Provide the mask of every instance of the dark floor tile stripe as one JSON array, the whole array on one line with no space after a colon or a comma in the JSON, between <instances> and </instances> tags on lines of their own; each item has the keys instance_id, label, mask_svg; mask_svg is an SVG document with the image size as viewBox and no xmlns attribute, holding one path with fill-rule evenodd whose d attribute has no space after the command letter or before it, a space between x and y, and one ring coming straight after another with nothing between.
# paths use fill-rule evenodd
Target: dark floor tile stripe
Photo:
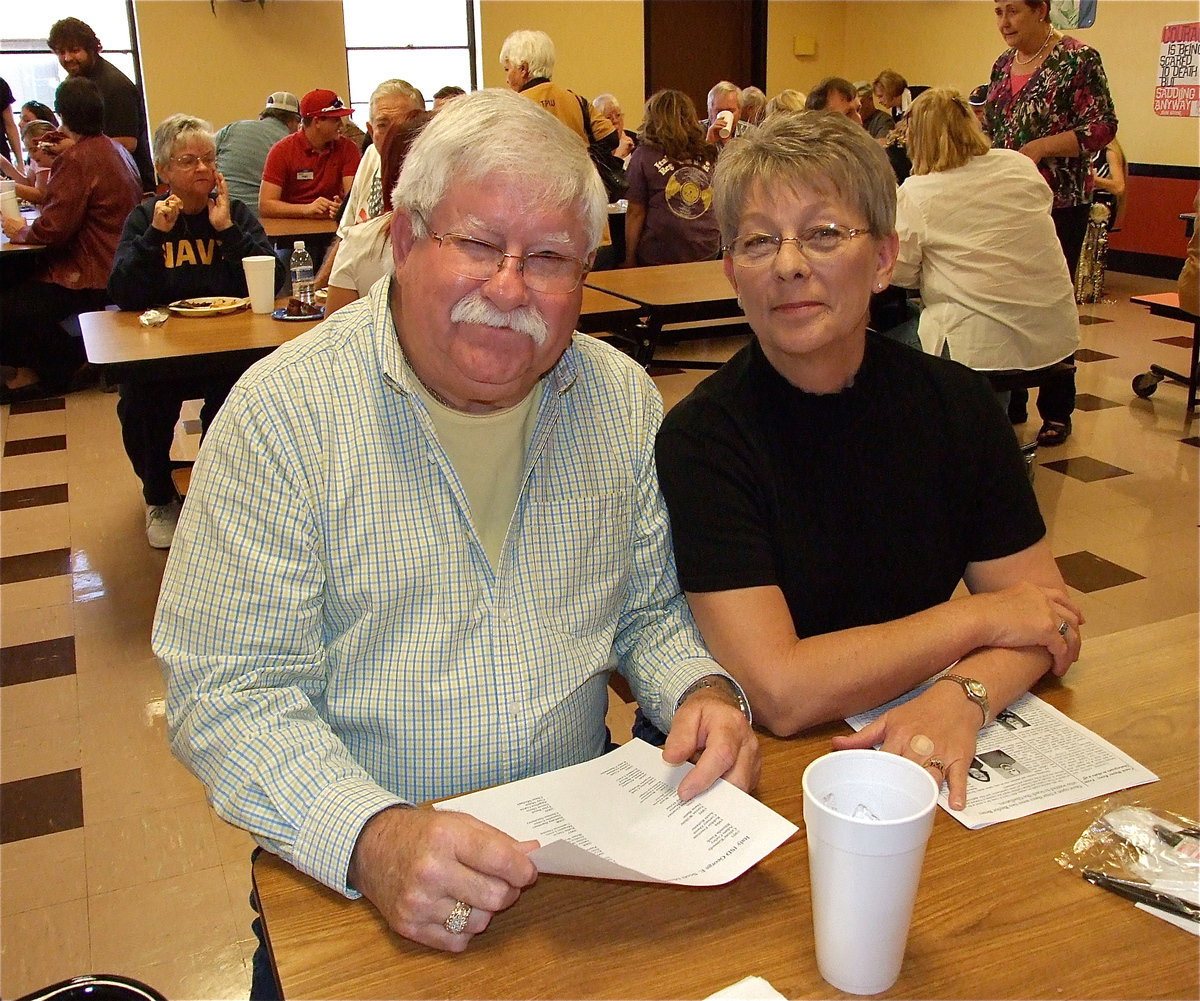
<instances>
[{"instance_id":1,"label":"dark floor tile stripe","mask_svg":"<svg viewBox=\"0 0 1200 1001\"><path fill-rule=\"evenodd\" d=\"M1155 342L1187 349L1192 348L1192 338L1184 335L1179 335L1165 338L1155 339Z\"/></svg>"},{"instance_id":2,"label":"dark floor tile stripe","mask_svg":"<svg viewBox=\"0 0 1200 1001\"><path fill-rule=\"evenodd\" d=\"M1081 315L1078 322L1082 325L1092 325L1109 323L1114 322L1112 319L1089 315Z\"/></svg>"},{"instance_id":3,"label":"dark floor tile stripe","mask_svg":"<svg viewBox=\"0 0 1200 1001\"><path fill-rule=\"evenodd\" d=\"M1047 468L1088 483L1104 479L1128 475L1132 475L1130 471L1118 466L1087 456L1080 456L1071 458L1050 461L1042 463L1043 468Z\"/></svg>"},{"instance_id":4,"label":"dark floor tile stripe","mask_svg":"<svg viewBox=\"0 0 1200 1001\"><path fill-rule=\"evenodd\" d=\"M1065 582L1070 586L1083 592L1088 593L1144 579L1143 575L1137 573L1087 551L1081 551L1054 558Z\"/></svg>"},{"instance_id":5,"label":"dark floor tile stripe","mask_svg":"<svg viewBox=\"0 0 1200 1001\"><path fill-rule=\"evenodd\" d=\"M3 455L7 457L66 450L66 435L51 435L39 437L12 440L5 443Z\"/></svg>"},{"instance_id":6,"label":"dark floor tile stripe","mask_svg":"<svg viewBox=\"0 0 1200 1001\"><path fill-rule=\"evenodd\" d=\"M45 399L21 402L10 404L10 415L17 415L64 410L66 406L65 398L59 397L54 397Z\"/></svg>"},{"instance_id":7,"label":"dark floor tile stripe","mask_svg":"<svg viewBox=\"0 0 1200 1001\"><path fill-rule=\"evenodd\" d=\"M16 555L0 558L0 584L7 584L61 575L70 573L70 550L65 548L26 554Z\"/></svg>"},{"instance_id":8,"label":"dark floor tile stripe","mask_svg":"<svg viewBox=\"0 0 1200 1001\"><path fill-rule=\"evenodd\" d=\"M1087 363L1113 359L1117 356L1093 349L1085 348L1078 348L1074 354L1076 362Z\"/></svg>"},{"instance_id":9,"label":"dark floor tile stripe","mask_svg":"<svg viewBox=\"0 0 1200 1001\"><path fill-rule=\"evenodd\" d=\"M1200 447L1200 436L1192 436L1179 440L1183 444L1190 445L1196 447Z\"/></svg>"},{"instance_id":10,"label":"dark floor tile stripe","mask_svg":"<svg viewBox=\"0 0 1200 1001\"><path fill-rule=\"evenodd\" d=\"M0 687L72 675L76 674L76 659L74 636L69 636L0 648Z\"/></svg>"},{"instance_id":11,"label":"dark floor tile stripe","mask_svg":"<svg viewBox=\"0 0 1200 1001\"><path fill-rule=\"evenodd\" d=\"M1088 412L1119 407L1123 406L1124 404L1091 394L1077 392L1075 406L1077 410Z\"/></svg>"},{"instance_id":12,"label":"dark floor tile stripe","mask_svg":"<svg viewBox=\"0 0 1200 1001\"><path fill-rule=\"evenodd\" d=\"M0 511L17 510L68 502L68 485L63 483L44 486L0 491Z\"/></svg>"},{"instance_id":13,"label":"dark floor tile stripe","mask_svg":"<svg viewBox=\"0 0 1200 1001\"><path fill-rule=\"evenodd\" d=\"M3 783L0 787L0 842L4 844L82 827L84 823L80 769L71 770Z\"/></svg>"}]
</instances>

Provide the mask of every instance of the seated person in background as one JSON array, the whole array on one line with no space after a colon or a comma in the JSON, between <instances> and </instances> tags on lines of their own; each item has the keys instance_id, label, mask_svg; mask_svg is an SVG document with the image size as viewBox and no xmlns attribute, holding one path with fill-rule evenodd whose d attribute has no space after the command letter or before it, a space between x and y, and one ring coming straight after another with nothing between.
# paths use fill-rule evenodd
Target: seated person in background
<instances>
[{"instance_id":1,"label":"seated person in background","mask_svg":"<svg viewBox=\"0 0 1200 1001\"><path fill-rule=\"evenodd\" d=\"M336 218L342 203L350 189L360 157L359 150L352 141L339 134L340 120L352 114L332 90L313 90L300 101L301 128L272 146L266 160L259 196L259 214L264 217L309 218Z\"/></svg>"},{"instance_id":2,"label":"seated person in background","mask_svg":"<svg viewBox=\"0 0 1200 1001\"><path fill-rule=\"evenodd\" d=\"M134 208L125 223L107 287L115 303L123 309L139 310L197 296L247 296L242 258L270 254L276 261L276 288L285 280L285 267L272 250L263 228L247 205L230 197L225 180L216 169L215 140L206 121L178 113L165 120L154 132L153 156L159 174L170 190ZM146 537L152 548L170 548L181 505L171 475L170 449L182 402L202 398L201 429L207 429L228 392L245 367L233 364L227 372L202 378L138 379L121 383L118 410L126 452L141 482L146 506Z\"/></svg>"},{"instance_id":3,"label":"seated person in background","mask_svg":"<svg viewBox=\"0 0 1200 1001\"><path fill-rule=\"evenodd\" d=\"M31 100L22 105L20 119L22 125L39 120L49 122L55 129L59 128L60 123L53 110L48 106L36 100Z\"/></svg>"},{"instance_id":4,"label":"seated person in background","mask_svg":"<svg viewBox=\"0 0 1200 1001\"><path fill-rule=\"evenodd\" d=\"M804 106L809 110L825 110L842 115L862 126L861 105L857 90L850 81L839 77L828 77L819 82L808 95Z\"/></svg>"},{"instance_id":5,"label":"seated person in background","mask_svg":"<svg viewBox=\"0 0 1200 1001\"><path fill-rule=\"evenodd\" d=\"M1119 142L1115 137L1107 146L1101 148L1091 155L1094 181L1093 204L1102 204L1108 211L1108 217L1105 223L1108 230L1119 229L1124 214L1127 176L1127 161Z\"/></svg>"},{"instance_id":6,"label":"seated person in background","mask_svg":"<svg viewBox=\"0 0 1200 1001\"><path fill-rule=\"evenodd\" d=\"M626 246L625 267L679 263L714 259L720 247L720 234L712 204L711 174L717 158L717 147L707 142L690 97L678 90L663 90L650 97L645 106L640 144L631 156L627 176L629 187L625 224Z\"/></svg>"},{"instance_id":7,"label":"seated person in background","mask_svg":"<svg viewBox=\"0 0 1200 1001\"><path fill-rule=\"evenodd\" d=\"M969 95L968 102L974 115L979 123L984 134L990 137L986 123L986 116L987 96L991 85L985 83L974 88Z\"/></svg>"},{"instance_id":8,"label":"seated person in background","mask_svg":"<svg viewBox=\"0 0 1200 1001\"><path fill-rule=\"evenodd\" d=\"M433 96L433 111L436 112L440 110L444 104L456 97L467 93L464 89L455 85L448 85L439 89Z\"/></svg>"},{"instance_id":9,"label":"seated person in background","mask_svg":"<svg viewBox=\"0 0 1200 1001\"><path fill-rule=\"evenodd\" d=\"M382 169L383 213L350 229L339 250L327 290L325 317L329 317L342 307L364 296L379 279L392 271L391 225L393 209L391 195L405 158L415 139L433 116L432 112L419 112L387 131L381 146Z\"/></svg>"},{"instance_id":10,"label":"seated person in background","mask_svg":"<svg viewBox=\"0 0 1200 1001\"><path fill-rule=\"evenodd\" d=\"M755 86L749 86L741 89L739 105L740 120L745 122L749 125L756 125L760 124L765 114L765 109L767 102L766 96L762 90Z\"/></svg>"},{"instance_id":11,"label":"seated person in background","mask_svg":"<svg viewBox=\"0 0 1200 1001\"><path fill-rule=\"evenodd\" d=\"M950 807L962 808L978 730L1049 670L1061 675L1078 656L1080 612L1065 592L1013 434L983 377L960 366L867 333L867 300L888 282L896 255L895 185L882 148L859 126L832 114L775 116L722 154L715 173L715 204L725 243L725 268L755 335L753 341L669 413L658 438L657 463L674 533L681 582L707 645L749 693L757 721L781 736L877 707L952 668L950 675L855 735L834 737L836 748L874 746L909 757L949 784ZM950 600L961 578L973 595Z\"/></svg>"},{"instance_id":12,"label":"seated person in background","mask_svg":"<svg viewBox=\"0 0 1200 1001\"><path fill-rule=\"evenodd\" d=\"M904 100L904 93L908 86L906 79L894 70L886 69L879 73L871 85L872 103L877 112L873 115L863 114L863 124L871 135L880 140L884 139L895 126L897 116Z\"/></svg>"},{"instance_id":13,"label":"seated person in background","mask_svg":"<svg viewBox=\"0 0 1200 1001\"><path fill-rule=\"evenodd\" d=\"M405 80L394 78L381 82L371 94L369 105L368 133L372 139L366 146L357 168L337 232L329 247L316 277L316 287L322 288L327 286L340 246L353 226L378 216L384 211L384 200L380 176L380 155L383 142L389 129L413 116L424 112L425 101L421 92Z\"/></svg>"},{"instance_id":14,"label":"seated person in background","mask_svg":"<svg viewBox=\"0 0 1200 1001\"><path fill-rule=\"evenodd\" d=\"M803 92L793 89L784 89L768 101L764 113L764 118L780 112L796 112L805 110L806 104L806 96Z\"/></svg>"},{"instance_id":15,"label":"seated person in background","mask_svg":"<svg viewBox=\"0 0 1200 1001\"><path fill-rule=\"evenodd\" d=\"M395 273L367 297L258 362L236 386L202 448L159 600L152 642L165 672L171 750L202 780L218 813L299 869L348 897L366 896L398 934L433 948L461 952L537 878L527 845L463 814L405 807L582 762L606 751L606 685L614 662L650 716L671 735L664 755L671 763L700 755L678 792L688 800L721 776L746 790L756 783L760 754L737 687L706 653L675 580L667 520L653 467L653 436L663 405L651 381L632 360L594 338L572 334L605 214L604 187L579 139L531 101L491 88L457 98L435 116L413 146L396 187L392 232ZM261 947L255 958L255 984L269 959Z\"/></svg>"},{"instance_id":16,"label":"seated person in background","mask_svg":"<svg viewBox=\"0 0 1200 1001\"><path fill-rule=\"evenodd\" d=\"M638 140L637 133L626 130L623 110L614 95L605 93L597 96L592 103L596 116L606 118L618 133L619 139L617 146L608 155L614 168L623 168Z\"/></svg>"},{"instance_id":17,"label":"seated person in background","mask_svg":"<svg viewBox=\"0 0 1200 1001\"><path fill-rule=\"evenodd\" d=\"M243 203L257 216L259 212L259 194L266 160L270 150L276 143L295 133L301 122L299 98L289 92L274 92L267 98L265 106L256 119L231 122L219 130L215 137L218 170L224 178L231 198Z\"/></svg>"},{"instance_id":18,"label":"seated person in background","mask_svg":"<svg viewBox=\"0 0 1200 1001\"><path fill-rule=\"evenodd\" d=\"M896 222L900 244L892 282L902 287L919 289L924 306L918 328L924 351L949 357L975 370L1038 370L1069 356L1078 345L1078 315L1072 285L1050 215L1052 194L1031 159L1015 151L992 148L965 99L955 89L935 88L923 92L909 108L906 141L914 172L899 189Z\"/></svg>"},{"instance_id":19,"label":"seated person in background","mask_svg":"<svg viewBox=\"0 0 1200 1001\"><path fill-rule=\"evenodd\" d=\"M66 139L54 147L60 151L48 180L40 216L27 226L22 220L3 219L3 232L14 242L46 245L48 249L39 255L32 279L6 291L3 312L4 335L0 347L0 362L4 367L4 402L35 399L81 387L87 369L82 337L69 335L60 324L82 312L104 309L109 301L106 287L123 221L141 198L142 186L137 167L128 151L103 134L104 105L96 84L82 76L70 76L59 85L55 98Z\"/></svg>"},{"instance_id":20,"label":"seated person in background","mask_svg":"<svg viewBox=\"0 0 1200 1001\"><path fill-rule=\"evenodd\" d=\"M34 121L25 124L20 131L30 164L29 168L24 171L0 157L0 169L15 182L15 190L18 198L31 204L40 205L45 201L45 191L55 156L49 149L43 149L40 144L47 135L53 132L55 127L46 121Z\"/></svg>"},{"instance_id":21,"label":"seated person in background","mask_svg":"<svg viewBox=\"0 0 1200 1001\"><path fill-rule=\"evenodd\" d=\"M741 119L741 89L731 82L722 80L713 86L707 96L707 107L708 117L700 122L705 132L705 141L721 148L733 138L745 134L752 126ZM724 112L728 112L732 117L732 126L729 137L721 135L722 129L716 117Z\"/></svg>"}]
</instances>

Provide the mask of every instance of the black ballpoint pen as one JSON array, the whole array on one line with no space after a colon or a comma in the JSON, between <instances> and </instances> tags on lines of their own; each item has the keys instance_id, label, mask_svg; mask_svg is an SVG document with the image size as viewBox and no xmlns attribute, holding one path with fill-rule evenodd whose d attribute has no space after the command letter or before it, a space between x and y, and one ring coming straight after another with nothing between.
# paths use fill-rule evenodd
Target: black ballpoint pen
<instances>
[{"instance_id":1,"label":"black ballpoint pen","mask_svg":"<svg viewBox=\"0 0 1200 1001\"><path fill-rule=\"evenodd\" d=\"M1092 870L1083 870L1081 874L1084 879L1091 883L1132 901L1148 905L1189 920L1200 922L1200 907L1174 895L1151 889L1148 885L1114 877Z\"/></svg>"}]
</instances>

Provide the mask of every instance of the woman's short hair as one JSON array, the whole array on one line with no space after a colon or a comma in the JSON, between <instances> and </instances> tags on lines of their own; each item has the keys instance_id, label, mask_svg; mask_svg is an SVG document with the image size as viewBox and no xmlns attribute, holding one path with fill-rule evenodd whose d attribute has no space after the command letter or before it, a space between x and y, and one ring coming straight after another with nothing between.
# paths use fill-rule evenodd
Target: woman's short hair
<instances>
[{"instance_id":1,"label":"woman's short hair","mask_svg":"<svg viewBox=\"0 0 1200 1001\"><path fill-rule=\"evenodd\" d=\"M55 22L52 26L47 38L47 47L53 51L78 46L93 54L99 53L100 41L91 26L76 17L68 17Z\"/></svg>"},{"instance_id":2,"label":"woman's short hair","mask_svg":"<svg viewBox=\"0 0 1200 1001\"><path fill-rule=\"evenodd\" d=\"M764 119L779 112L795 112L805 110L807 97L803 92L793 89L784 89L768 101L765 110Z\"/></svg>"},{"instance_id":3,"label":"woman's short hair","mask_svg":"<svg viewBox=\"0 0 1200 1001\"><path fill-rule=\"evenodd\" d=\"M872 83L872 87L879 86L888 97L893 99L901 95L908 86L906 79L896 71L889 69L885 69L880 72Z\"/></svg>"},{"instance_id":4,"label":"woman's short hair","mask_svg":"<svg viewBox=\"0 0 1200 1001\"><path fill-rule=\"evenodd\" d=\"M518 30L509 34L502 45L499 60L502 67L506 62L512 65L525 64L532 78L551 78L555 67L555 48L552 39L544 32L536 30Z\"/></svg>"},{"instance_id":5,"label":"woman's short hair","mask_svg":"<svg viewBox=\"0 0 1200 1001\"><path fill-rule=\"evenodd\" d=\"M22 140L27 146L29 145L47 133L54 130L55 126L49 121L38 119L26 123L22 126L20 131Z\"/></svg>"},{"instance_id":6,"label":"woman's short hair","mask_svg":"<svg viewBox=\"0 0 1200 1001\"><path fill-rule=\"evenodd\" d=\"M180 139L196 136L206 140L215 147L215 140L210 123L202 119L181 113L177 113L164 120L155 130L152 142L152 148L154 164L161 172L168 164Z\"/></svg>"},{"instance_id":7,"label":"woman's short hair","mask_svg":"<svg viewBox=\"0 0 1200 1001\"><path fill-rule=\"evenodd\" d=\"M511 91L492 88L476 91L451 100L433 117L411 148L391 196L394 207L411 215L414 235L427 236L426 224L452 184L466 184L497 176L512 178L537 196L537 204L578 213L590 249L598 246L606 215L607 195L582 139L536 103ZM529 150L537 150L537 156L531 157Z\"/></svg>"},{"instance_id":8,"label":"woman's short hair","mask_svg":"<svg viewBox=\"0 0 1200 1001\"><path fill-rule=\"evenodd\" d=\"M96 84L88 78L80 76L70 76L57 86L55 94L55 106L64 127L79 135L90 136L102 134L104 125L104 108L103 99Z\"/></svg>"},{"instance_id":9,"label":"woman's short hair","mask_svg":"<svg viewBox=\"0 0 1200 1001\"><path fill-rule=\"evenodd\" d=\"M756 191L762 190L782 199L789 188L803 188L840 199L864 217L873 236L885 237L895 231L896 184L894 174L883 148L861 126L840 114L807 111L777 114L766 119L761 126L730 142L722 153L714 174L714 207L724 243L730 242L738 233L745 204Z\"/></svg>"},{"instance_id":10,"label":"woman's short hair","mask_svg":"<svg viewBox=\"0 0 1200 1001\"><path fill-rule=\"evenodd\" d=\"M907 150L912 163L912 173L918 175L944 171L963 166L991 148L991 143L983 132L976 115L960 92L951 88L932 88L923 92L911 105L907 114Z\"/></svg>"},{"instance_id":11,"label":"woman's short hair","mask_svg":"<svg viewBox=\"0 0 1200 1001\"><path fill-rule=\"evenodd\" d=\"M677 160L698 160L715 154L715 150L705 141L705 132L699 122L693 101L685 92L672 89L665 89L657 92L648 99L644 108L641 137L647 144L659 147L671 158Z\"/></svg>"}]
</instances>

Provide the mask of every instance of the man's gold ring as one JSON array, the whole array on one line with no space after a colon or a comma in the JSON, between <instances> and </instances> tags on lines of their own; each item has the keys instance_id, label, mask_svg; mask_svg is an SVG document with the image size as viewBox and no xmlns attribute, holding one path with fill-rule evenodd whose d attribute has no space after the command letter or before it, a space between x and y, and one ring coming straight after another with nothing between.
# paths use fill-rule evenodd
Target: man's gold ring
<instances>
[{"instance_id":1,"label":"man's gold ring","mask_svg":"<svg viewBox=\"0 0 1200 1001\"><path fill-rule=\"evenodd\" d=\"M471 906L458 899L454 904L449 915L443 924L444 928L451 934L461 934L465 929L472 910Z\"/></svg>"}]
</instances>

